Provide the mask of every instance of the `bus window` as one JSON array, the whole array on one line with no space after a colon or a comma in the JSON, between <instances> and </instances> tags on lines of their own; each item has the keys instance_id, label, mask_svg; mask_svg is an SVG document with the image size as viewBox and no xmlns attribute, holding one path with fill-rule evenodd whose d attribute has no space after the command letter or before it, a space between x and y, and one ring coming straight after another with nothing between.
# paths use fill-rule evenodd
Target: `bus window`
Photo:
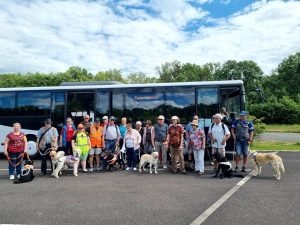
<instances>
[{"instance_id":1,"label":"bus window","mask_svg":"<svg viewBox=\"0 0 300 225\"><path fill-rule=\"evenodd\" d=\"M163 93L156 93L154 88L146 88L143 90L131 89L129 93L128 91L125 96L125 107L124 116L130 117L136 121L138 120L143 121L150 120L154 123L156 121L156 117L161 114L163 113L163 108L164 102L163 97Z\"/></svg>"},{"instance_id":2,"label":"bus window","mask_svg":"<svg viewBox=\"0 0 300 225\"><path fill-rule=\"evenodd\" d=\"M205 127L208 127L211 123L211 119L214 114L218 112L219 112L218 95L218 89L216 88L198 88L197 92L198 98L197 96L198 115L201 119Z\"/></svg>"},{"instance_id":3,"label":"bus window","mask_svg":"<svg viewBox=\"0 0 300 225\"><path fill-rule=\"evenodd\" d=\"M0 116L8 116L12 114L14 112L15 108L15 93L11 92L6 92L8 93L1 93L0 98Z\"/></svg>"},{"instance_id":4,"label":"bus window","mask_svg":"<svg viewBox=\"0 0 300 225\"><path fill-rule=\"evenodd\" d=\"M240 88L238 87L224 87L220 88L220 108L225 108L228 113L233 113L237 116L241 108L240 107Z\"/></svg>"},{"instance_id":5,"label":"bus window","mask_svg":"<svg viewBox=\"0 0 300 225\"><path fill-rule=\"evenodd\" d=\"M108 116L109 114L109 92L101 90L99 90L98 92L97 90L96 103L96 116L101 118L105 115Z\"/></svg>"},{"instance_id":6,"label":"bus window","mask_svg":"<svg viewBox=\"0 0 300 225\"><path fill-rule=\"evenodd\" d=\"M168 87L166 88L165 97L165 116L168 120L174 115L178 116L179 117L182 124L186 124L191 120L193 116L196 112L195 103L195 90L194 88L184 87Z\"/></svg>"},{"instance_id":7,"label":"bus window","mask_svg":"<svg viewBox=\"0 0 300 225\"><path fill-rule=\"evenodd\" d=\"M52 119L54 122L54 126L55 126L64 122L65 118L64 117L64 110L65 100L65 96L64 92L54 92L52 98L52 102L51 115Z\"/></svg>"},{"instance_id":8,"label":"bus window","mask_svg":"<svg viewBox=\"0 0 300 225\"><path fill-rule=\"evenodd\" d=\"M17 107L21 116L50 116L51 94L51 92L45 91L30 91L24 92L26 91L22 92L18 92L17 95Z\"/></svg>"}]
</instances>

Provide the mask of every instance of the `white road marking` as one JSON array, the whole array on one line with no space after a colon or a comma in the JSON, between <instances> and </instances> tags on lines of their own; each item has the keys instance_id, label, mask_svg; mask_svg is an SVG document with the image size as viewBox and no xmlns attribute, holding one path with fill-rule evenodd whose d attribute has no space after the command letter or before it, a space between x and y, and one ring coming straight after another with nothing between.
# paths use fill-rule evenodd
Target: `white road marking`
<instances>
[{"instance_id":1,"label":"white road marking","mask_svg":"<svg viewBox=\"0 0 300 225\"><path fill-rule=\"evenodd\" d=\"M253 173L253 171L250 173L244 178L240 181L226 193L218 200L205 211L197 218L189 225L199 225L201 224L215 211L229 198L242 186L252 177Z\"/></svg>"}]
</instances>

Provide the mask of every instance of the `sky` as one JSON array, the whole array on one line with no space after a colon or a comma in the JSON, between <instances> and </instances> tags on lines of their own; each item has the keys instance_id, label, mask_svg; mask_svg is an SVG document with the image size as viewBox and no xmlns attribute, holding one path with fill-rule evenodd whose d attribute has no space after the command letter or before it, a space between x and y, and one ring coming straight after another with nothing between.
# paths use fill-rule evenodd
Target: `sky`
<instances>
[{"instance_id":1,"label":"sky","mask_svg":"<svg viewBox=\"0 0 300 225\"><path fill-rule=\"evenodd\" d=\"M124 75L136 72L143 72L150 76L157 76L155 68L166 62L177 60L183 63L193 63L201 65L210 62L219 62L223 63L229 60L253 60L261 67L265 74L270 74L282 60L290 55L300 51L300 1L268 0L150 0L69 0L64 1L48 0L0 0L0 73L24 73L33 72L49 73L63 72L72 66L78 66L85 69L94 74L112 69L120 69Z\"/></svg>"}]
</instances>

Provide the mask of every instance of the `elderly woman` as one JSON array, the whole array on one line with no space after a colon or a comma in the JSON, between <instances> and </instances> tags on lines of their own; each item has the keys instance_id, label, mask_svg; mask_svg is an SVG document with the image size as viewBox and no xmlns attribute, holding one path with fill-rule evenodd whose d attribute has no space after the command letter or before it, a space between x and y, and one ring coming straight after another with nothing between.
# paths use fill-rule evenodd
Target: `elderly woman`
<instances>
[{"instance_id":1,"label":"elderly woman","mask_svg":"<svg viewBox=\"0 0 300 225\"><path fill-rule=\"evenodd\" d=\"M13 131L6 136L4 148L4 155L7 156L9 163L9 177L10 181L15 179L14 173L15 175L15 171L18 179L19 178L21 173L22 161L23 157L23 153L27 153L27 141L26 136L24 133L20 132L21 127L21 123L14 123L13 126Z\"/></svg>"},{"instance_id":2,"label":"elderly woman","mask_svg":"<svg viewBox=\"0 0 300 225\"><path fill-rule=\"evenodd\" d=\"M170 149L172 164L172 169L173 173L177 173L177 168L175 156L177 155L179 156L179 160L181 173L186 174L185 165L184 167L183 147L183 135L184 131L182 126L179 122L179 118L176 116L172 116L172 120L171 118L172 123L169 127L168 131L167 140L168 146Z\"/></svg>"},{"instance_id":3,"label":"elderly woman","mask_svg":"<svg viewBox=\"0 0 300 225\"><path fill-rule=\"evenodd\" d=\"M185 133L187 134L187 140L188 144L193 152L194 157L195 161L195 172L198 172L199 175L202 175L204 172L204 160L205 140L205 135L204 130L200 127L199 126L198 120L193 120L191 124L192 128L189 132Z\"/></svg>"},{"instance_id":4,"label":"elderly woman","mask_svg":"<svg viewBox=\"0 0 300 225\"><path fill-rule=\"evenodd\" d=\"M154 144L155 134L154 127L152 126L152 122L149 120L147 120L145 124L146 124L146 128L145 126L143 134L143 139L144 153L146 153L151 154L154 149L155 143Z\"/></svg>"}]
</instances>

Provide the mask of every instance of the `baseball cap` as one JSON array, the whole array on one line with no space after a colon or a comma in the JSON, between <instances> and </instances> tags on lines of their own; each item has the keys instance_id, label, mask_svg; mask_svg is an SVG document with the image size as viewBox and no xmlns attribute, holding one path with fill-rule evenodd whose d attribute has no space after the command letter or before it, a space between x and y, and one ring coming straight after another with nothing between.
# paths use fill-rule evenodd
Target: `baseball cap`
<instances>
[{"instance_id":1,"label":"baseball cap","mask_svg":"<svg viewBox=\"0 0 300 225\"><path fill-rule=\"evenodd\" d=\"M241 111L240 114L240 116L244 116L248 114L247 113L246 111Z\"/></svg>"},{"instance_id":2,"label":"baseball cap","mask_svg":"<svg viewBox=\"0 0 300 225\"><path fill-rule=\"evenodd\" d=\"M47 124L51 124L52 122L50 118L47 118L44 122Z\"/></svg>"},{"instance_id":3,"label":"baseball cap","mask_svg":"<svg viewBox=\"0 0 300 225\"><path fill-rule=\"evenodd\" d=\"M100 122L100 118L96 117L98 118L95 118L95 122Z\"/></svg>"},{"instance_id":4,"label":"baseball cap","mask_svg":"<svg viewBox=\"0 0 300 225\"><path fill-rule=\"evenodd\" d=\"M164 120L166 118L162 115L159 115L158 118L160 120Z\"/></svg>"},{"instance_id":5,"label":"baseball cap","mask_svg":"<svg viewBox=\"0 0 300 225\"><path fill-rule=\"evenodd\" d=\"M102 120L108 120L108 116L104 116L103 115Z\"/></svg>"},{"instance_id":6,"label":"baseball cap","mask_svg":"<svg viewBox=\"0 0 300 225\"><path fill-rule=\"evenodd\" d=\"M171 120L178 120L178 117L176 116L172 116Z\"/></svg>"},{"instance_id":7,"label":"baseball cap","mask_svg":"<svg viewBox=\"0 0 300 225\"><path fill-rule=\"evenodd\" d=\"M115 117L114 116L110 116L109 120L115 120Z\"/></svg>"}]
</instances>

